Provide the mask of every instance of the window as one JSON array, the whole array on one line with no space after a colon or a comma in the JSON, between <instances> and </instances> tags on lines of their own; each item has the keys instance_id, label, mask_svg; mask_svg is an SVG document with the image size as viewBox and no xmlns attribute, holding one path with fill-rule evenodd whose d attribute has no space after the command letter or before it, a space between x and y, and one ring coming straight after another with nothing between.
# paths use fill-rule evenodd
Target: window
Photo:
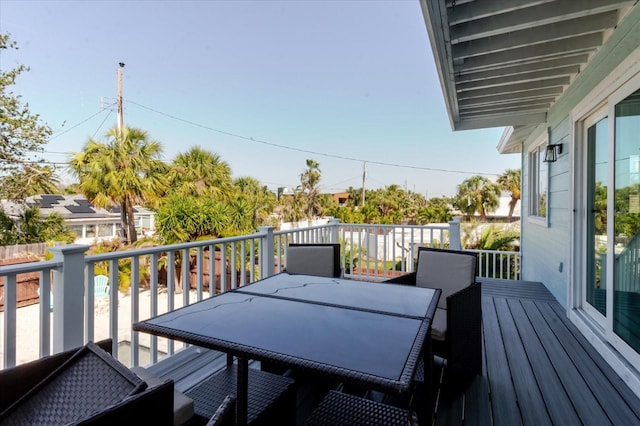
<instances>
[{"instance_id":1,"label":"window","mask_svg":"<svg viewBox=\"0 0 640 426\"><path fill-rule=\"evenodd\" d=\"M529 208L529 216L544 218L547 217L548 180L548 172L547 163L543 162L546 143L542 143L529 153L529 185L530 189Z\"/></svg>"}]
</instances>

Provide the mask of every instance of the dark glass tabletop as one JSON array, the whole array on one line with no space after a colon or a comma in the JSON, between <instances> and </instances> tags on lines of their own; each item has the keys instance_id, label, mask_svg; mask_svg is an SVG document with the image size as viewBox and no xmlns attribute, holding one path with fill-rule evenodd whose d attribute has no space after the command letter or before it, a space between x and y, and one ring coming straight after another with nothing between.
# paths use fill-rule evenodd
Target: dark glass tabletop
<instances>
[{"instance_id":1,"label":"dark glass tabletop","mask_svg":"<svg viewBox=\"0 0 640 426\"><path fill-rule=\"evenodd\" d=\"M292 275L285 273L281 273L242 287L235 291L249 293L329 304L379 312L390 314L422 318L426 316L435 294L434 289L383 283L376 283L334 278L329 278L305 275Z\"/></svg>"},{"instance_id":2,"label":"dark glass tabletop","mask_svg":"<svg viewBox=\"0 0 640 426\"><path fill-rule=\"evenodd\" d=\"M425 320L294 300L262 296L232 291L148 320L134 324L134 329L172 338L250 358L276 360L292 366L297 366L348 378L353 378L382 387L408 389L412 372L427 331L429 322Z\"/></svg>"}]
</instances>

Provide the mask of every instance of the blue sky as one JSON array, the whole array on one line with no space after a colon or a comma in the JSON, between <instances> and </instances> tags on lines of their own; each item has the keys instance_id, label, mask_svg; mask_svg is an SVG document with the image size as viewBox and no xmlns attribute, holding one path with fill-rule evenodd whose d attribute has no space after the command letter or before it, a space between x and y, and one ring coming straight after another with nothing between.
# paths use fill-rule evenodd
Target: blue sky
<instances>
[{"instance_id":1,"label":"blue sky","mask_svg":"<svg viewBox=\"0 0 640 426\"><path fill-rule=\"evenodd\" d=\"M80 151L89 137L101 138L116 122L117 64L123 61L124 124L148 131L152 139L162 143L166 161L196 144L217 154L230 165L234 177L253 176L272 189L298 186L308 157L320 162L322 190L336 190L361 186L364 161L367 169L366 188L378 188L394 183L429 196L454 195L458 183L477 172L495 176L508 168L520 168L520 155L498 155L496 148L502 128L452 133L418 0L396 1L58 1L0 0L0 32L9 32L21 48L16 52L2 52L0 67L4 70L23 62L32 69L20 77L14 89L55 131L46 149L45 159L63 165L73 152ZM466 173L437 171L428 169L461 171Z\"/></svg>"}]
</instances>

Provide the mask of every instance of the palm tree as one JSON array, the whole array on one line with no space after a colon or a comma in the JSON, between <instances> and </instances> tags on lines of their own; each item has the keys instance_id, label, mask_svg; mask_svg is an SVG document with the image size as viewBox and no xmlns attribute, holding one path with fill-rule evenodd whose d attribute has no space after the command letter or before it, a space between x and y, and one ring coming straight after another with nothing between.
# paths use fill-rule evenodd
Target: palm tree
<instances>
[{"instance_id":1,"label":"palm tree","mask_svg":"<svg viewBox=\"0 0 640 426\"><path fill-rule=\"evenodd\" d=\"M477 212L479 212L482 219L485 220L487 211L493 211L499 206L499 198L501 190L499 185L492 182L487 178L479 175L476 175L464 180L458 187L458 192L455 199L455 204L458 209L464 213L470 216Z\"/></svg>"},{"instance_id":2,"label":"palm tree","mask_svg":"<svg viewBox=\"0 0 640 426\"><path fill-rule=\"evenodd\" d=\"M509 191L511 195L511 199L509 203L509 212L508 217L511 218L513 214L515 208L517 204L521 197L521 173L520 169L507 169L503 174L498 177L497 182L504 191Z\"/></svg>"},{"instance_id":3,"label":"palm tree","mask_svg":"<svg viewBox=\"0 0 640 426\"><path fill-rule=\"evenodd\" d=\"M181 195L210 196L217 198L228 199L232 199L232 186L231 169L227 162L221 160L220 156L197 146L184 153L178 154L174 160L170 179L173 190Z\"/></svg>"},{"instance_id":4,"label":"palm tree","mask_svg":"<svg viewBox=\"0 0 640 426\"><path fill-rule=\"evenodd\" d=\"M315 217L322 215L322 206L320 200L319 181L320 183L321 172L319 168L319 163L311 159L306 160L307 169L300 175L302 191L306 194L306 210L307 218L310 222Z\"/></svg>"},{"instance_id":5,"label":"palm tree","mask_svg":"<svg viewBox=\"0 0 640 426\"><path fill-rule=\"evenodd\" d=\"M73 173L79 180L79 188L89 201L100 207L107 208L118 204L121 212L121 227L128 245L137 241L133 210L133 205L153 202L167 190L166 174L169 168L161 161L162 146L157 142L150 141L148 133L137 128L124 128L120 139L118 129L112 128L107 134L108 142L104 143L89 139L81 152L75 154L70 161L70 167Z\"/></svg>"},{"instance_id":6,"label":"palm tree","mask_svg":"<svg viewBox=\"0 0 640 426\"><path fill-rule=\"evenodd\" d=\"M255 229L267 219L268 215L272 213L274 209L276 201L276 197L274 193L270 191L256 179L251 177L240 177L233 182L239 192L239 196L244 198L249 204L252 212L251 226Z\"/></svg>"}]
</instances>

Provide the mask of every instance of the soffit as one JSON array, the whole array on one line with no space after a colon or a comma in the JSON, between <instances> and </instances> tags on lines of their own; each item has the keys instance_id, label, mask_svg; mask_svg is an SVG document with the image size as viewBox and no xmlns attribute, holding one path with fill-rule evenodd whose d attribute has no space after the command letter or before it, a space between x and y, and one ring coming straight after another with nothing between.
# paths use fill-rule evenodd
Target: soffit
<instances>
[{"instance_id":1,"label":"soffit","mask_svg":"<svg viewBox=\"0 0 640 426\"><path fill-rule=\"evenodd\" d=\"M514 134L523 135L522 130L531 129L546 121L547 112L572 82L612 32L634 1L608 0L457 0L421 0L422 9L430 39L452 128L458 130L506 126L515 126ZM513 140L508 146L510 153L517 143Z\"/></svg>"}]
</instances>

